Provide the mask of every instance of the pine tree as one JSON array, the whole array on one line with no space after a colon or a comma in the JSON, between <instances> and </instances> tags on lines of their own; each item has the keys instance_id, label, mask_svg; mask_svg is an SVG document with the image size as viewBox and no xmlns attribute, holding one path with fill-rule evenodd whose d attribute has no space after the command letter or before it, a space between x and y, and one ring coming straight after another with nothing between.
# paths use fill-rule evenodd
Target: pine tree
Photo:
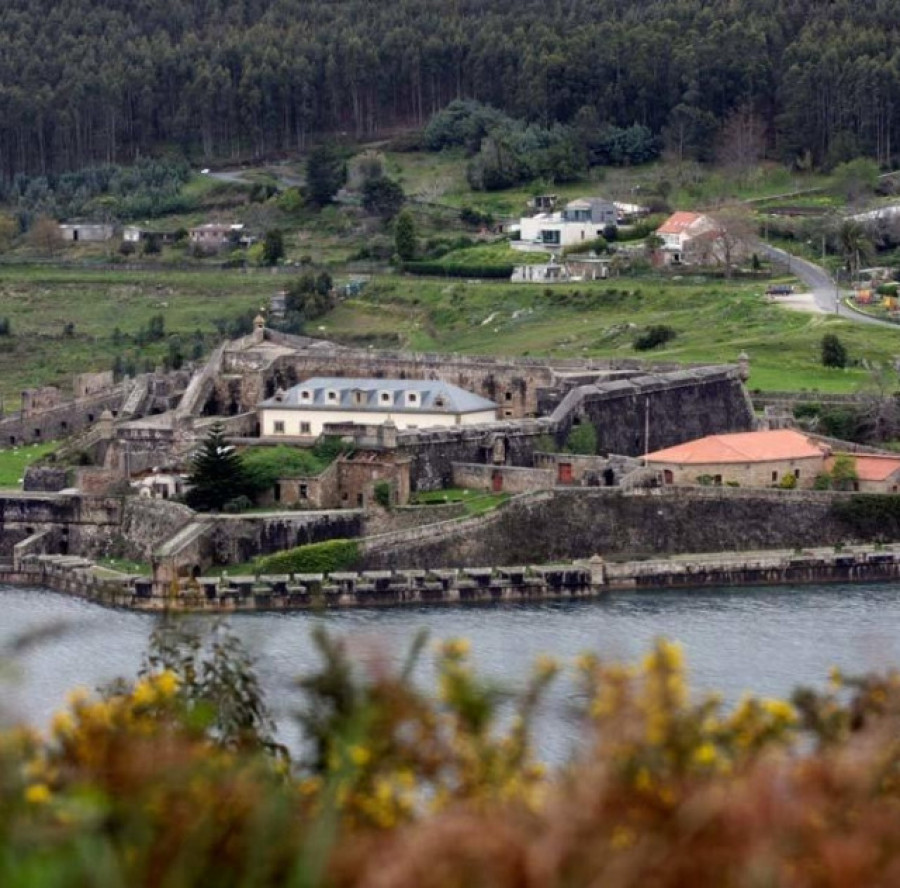
<instances>
[{"instance_id":1,"label":"pine tree","mask_svg":"<svg viewBox=\"0 0 900 888\"><path fill-rule=\"evenodd\" d=\"M408 211L404 210L397 217L395 225L395 249L398 256L403 260L410 260L415 257L417 244L414 220Z\"/></svg>"},{"instance_id":2,"label":"pine tree","mask_svg":"<svg viewBox=\"0 0 900 888\"><path fill-rule=\"evenodd\" d=\"M186 501L191 507L202 511L219 510L227 503L251 492L251 486L242 458L225 439L224 428L221 423L215 423L193 458L189 478L191 487L186 496Z\"/></svg>"},{"instance_id":3,"label":"pine tree","mask_svg":"<svg viewBox=\"0 0 900 888\"><path fill-rule=\"evenodd\" d=\"M835 334L824 334L821 345L821 357L822 363L825 367L844 368L847 364L848 358L845 346Z\"/></svg>"}]
</instances>

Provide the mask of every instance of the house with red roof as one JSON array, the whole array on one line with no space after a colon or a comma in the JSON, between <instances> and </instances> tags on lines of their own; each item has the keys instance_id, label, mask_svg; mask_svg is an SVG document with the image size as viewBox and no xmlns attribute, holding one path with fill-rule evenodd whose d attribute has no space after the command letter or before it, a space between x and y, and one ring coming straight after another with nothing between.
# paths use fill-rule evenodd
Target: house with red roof
<instances>
[{"instance_id":1,"label":"house with red roof","mask_svg":"<svg viewBox=\"0 0 900 888\"><path fill-rule=\"evenodd\" d=\"M769 487L783 484L786 476L793 476L790 484L799 488L812 488L816 477L826 471L826 461L831 457L830 448L793 429L782 429L708 436L645 455L646 467L657 470L666 485L694 485L702 483L748 487Z\"/></svg>"},{"instance_id":2,"label":"house with red roof","mask_svg":"<svg viewBox=\"0 0 900 888\"><path fill-rule=\"evenodd\" d=\"M883 454L844 454L852 459L855 467L857 479L852 484L853 490L869 493L900 493L900 454L895 455ZM830 472L833 468L835 459L840 453L826 459L825 470Z\"/></svg>"},{"instance_id":3,"label":"house with red roof","mask_svg":"<svg viewBox=\"0 0 900 888\"><path fill-rule=\"evenodd\" d=\"M693 212L679 211L672 214L654 233L663 241L656 254L659 263L665 265L694 264L707 264L710 257L714 257L715 242L719 234L719 226L711 217Z\"/></svg>"}]
</instances>

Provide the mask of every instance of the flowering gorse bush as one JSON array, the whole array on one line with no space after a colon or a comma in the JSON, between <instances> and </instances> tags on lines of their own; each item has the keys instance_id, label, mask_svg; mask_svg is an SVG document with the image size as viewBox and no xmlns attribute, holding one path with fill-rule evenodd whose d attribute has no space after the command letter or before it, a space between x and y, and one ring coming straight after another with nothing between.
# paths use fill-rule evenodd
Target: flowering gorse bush
<instances>
[{"instance_id":1,"label":"flowering gorse bush","mask_svg":"<svg viewBox=\"0 0 900 888\"><path fill-rule=\"evenodd\" d=\"M585 738L570 762L551 772L535 759L531 739L533 715L562 665L540 658L522 691L512 696L478 678L463 640L436 646L436 694L424 693L410 678L424 639L398 669L381 664L362 676L344 642L319 633L322 669L300 681L308 703L299 717L305 740L295 762L271 738L271 725L249 662L234 640L219 628L206 641L187 634L157 636L140 676L93 694L76 690L45 733L15 727L0 734L0 885L6 886L149 886L386 886L393 888L636 886L847 887L900 885L900 675L847 679L834 672L826 692L798 691L792 702L747 698L727 709L716 696L691 696L679 646L660 640L639 664L624 665L585 655L573 665Z\"/></svg>"}]
</instances>

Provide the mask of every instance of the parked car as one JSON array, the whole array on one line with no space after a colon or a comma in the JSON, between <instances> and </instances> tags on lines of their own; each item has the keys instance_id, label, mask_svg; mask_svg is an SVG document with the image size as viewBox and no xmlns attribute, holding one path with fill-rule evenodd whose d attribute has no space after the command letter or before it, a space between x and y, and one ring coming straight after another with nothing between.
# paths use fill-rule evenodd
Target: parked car
<instances>
[{"instance_id":1,"label":"parked car","mask_svg":"<svg viewBox=\"0 0 900 888\"><path fill-rule=\"evenodd\" d=\"M787 284L772 284L767 287L766 291L766 295L789 295L794 293L794 286Z\"/></svg>"}]
</instances>

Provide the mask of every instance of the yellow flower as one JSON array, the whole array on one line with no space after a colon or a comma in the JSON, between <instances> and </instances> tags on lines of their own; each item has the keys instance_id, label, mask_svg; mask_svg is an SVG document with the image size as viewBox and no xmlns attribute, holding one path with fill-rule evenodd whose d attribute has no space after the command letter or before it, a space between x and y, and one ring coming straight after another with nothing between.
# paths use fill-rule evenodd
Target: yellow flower
<instances>
[{"instance_id":1,"label":"yellow flower","mask_svg":"<svg viewBox=\"0 0 900 888\"><path fill-rule=\"evenodd\" d=\"M837 666L832 666L829 672L829 680L832 686L836 689L842 688L844 680L840 670Z\"/></svg>"},{"instance_id":2,"label":"yellow flower","mask_svg":"<svg viewBox=\"0 0 900 888\"><path fill-rule=\"evenodd\" d=\"M364 767L371 759L371 752L363 746L355 745L350 747L349 752L349 756L352 763L358 767Z\"/></svg>"},{"instance_id":3,"label":"yellow flower","mask_svg":"<svg viewBox=\"0 0 900 888\"><path fill-rule=\"evenodd\" d=\"M177 692L179 685L179 680L176 674L170 670L166 670L153 677L153 683L158 693L164 698L170 698Z\"/></svg>"},{"instance_id":4,"label":"yellow flower","mask_svg":"<svg viewBox=\"0 0 900 888\"><path fill-rule=\"evenodd\" d=\"M51 729L53 734L59 737L64 737L69 736L74 732L75 726L74 720L70 712L66 711L61 711L54 714L51 723Z\"/></svg>"},{"instance_id":5,"label":"yellow flower","mask_svg":"<svg viewBox=\"0 0 900 888\"><path fill-rule=\"evenodd\" d=\"M132 699L135 705L140 706L146 706L151 705L156 702L157 697L157 693L152 683L148 680L144 680L137 683L132 692Z\"/></svg>"},{"instance_id":6,"label":"yellow flower","mask_svg":"<svg viewBox=\"0 0 900 888\"><path fill-rule=\"evenodd\" d=\"M446 657L456 659L460 659L466 657L470 651L470 642L466 639L447 639L440 647L440 652Z\"/></svg>"},{"instance_id":7,"label":"yellow flower","mask_svg":"<svg viewBox=\"0 0 900 888\"><path fill-rule=\"evenodd\" d=\"M87 702L89 698L89 691L83 687L76 687L67 694L66 701L71 708L77 708Z\"/></svg>"},{"instance_id":8,"label":"yellow flower","mask_svg":"<svg viewBox=\"0 0 900 888\"><path fill-rule=\"evenodd\" d=\"M766 699L761 702L762 709L774 719L788 723L794 723L797 719L797 715L792 705L784 701L775 699Z\"/></svg>"},{"instance_id":9,"label":"yellow flower","mask_svg":"<svg viewBox=\"0 0 900 888\"><path fill-rule=\"evenodd\" d=\"M695 749L693 756L694 761L698 764L704 766L713 764L716 760L717 756L717 752L714 746L710 743L704 743Z\"/></svg>"},{"instance_id":10,"label":"yellow flower","mask_svg":"<svg viewBox=\"0 0 900 888\"><path fill-rule=\"evenodd\" d=\"M43 783L30 785L25 792L25 799L29 804L40 805L48 803L51 798L51 793L49 787Z\"/></svg>"},{"instance_id":11,"label":"yellow flower","mask_svg":"<svg viewBox=\"0 0 900 888\"><path fill-rule=\"evenodd\" d=\"M545 654L541 654L537 659L535 666L535 670L538 676L543 679L548 679L555 675L559 669L559 664L554 658Z\"/></svg>"}]
</instances>

